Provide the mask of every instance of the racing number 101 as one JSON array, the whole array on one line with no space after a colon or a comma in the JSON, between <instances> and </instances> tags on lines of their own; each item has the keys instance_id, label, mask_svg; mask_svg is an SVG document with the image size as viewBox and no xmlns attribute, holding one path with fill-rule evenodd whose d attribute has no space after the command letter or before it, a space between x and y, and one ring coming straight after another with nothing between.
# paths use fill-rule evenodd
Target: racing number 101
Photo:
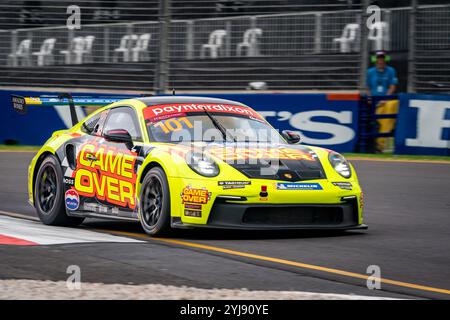
<instances>
[{"instance_id":1,"label":"racing number 101","mask_svg":"<svg viewBox=\"0 0 450 320\"><path fill-rule=\"evenodd\" d=\"M193 126L189 120L185 117L183 117L176 119L176 118L165 120L167 121L161 121L155 124L154 126L156 127L160 127L164 132L166 134L177 131L181 130L183 128L183 124L189 128L193 128Z\"/></svg>"}]
</instances>

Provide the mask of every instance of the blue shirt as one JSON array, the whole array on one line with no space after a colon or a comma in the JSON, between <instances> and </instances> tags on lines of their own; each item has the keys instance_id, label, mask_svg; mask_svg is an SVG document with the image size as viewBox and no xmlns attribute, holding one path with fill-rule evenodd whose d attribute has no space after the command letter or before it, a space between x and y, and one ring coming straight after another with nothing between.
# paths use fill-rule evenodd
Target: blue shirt
<instances>
[{"instance_id":1,"label":"blue shirt","mask_svg":"<svg viewBox=\"0 0 450 320\"><path fill-rule=\"evenodd\" d=\"M366 79L367 83L367 87L371 90L371 95L375 96L386 95L390 86L398 84L398 80L397 75L395 69L389 66L385 66L383 72L380 71L375 67L368 69Z\"/></svg>"}]
</instances>

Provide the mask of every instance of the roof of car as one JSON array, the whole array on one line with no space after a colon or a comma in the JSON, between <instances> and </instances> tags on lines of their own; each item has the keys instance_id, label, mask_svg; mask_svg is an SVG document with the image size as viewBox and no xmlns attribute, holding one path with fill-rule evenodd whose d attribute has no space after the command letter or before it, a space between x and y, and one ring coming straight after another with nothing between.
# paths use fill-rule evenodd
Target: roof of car
<instances>
[{"instance_id":1,"label":"roof of car","mask_svg":"<svg viewBox=\"0 0 450 320\"><path fill-rule=\"evenodd\" d=\"M142 102L148 106L161 104L184 103L198 103L219 104L230 104L240 106L247 106L242 103L230 100L215 98L209 97L187 96L156 96L154 97L141 97L136 99Z\"/></svg>"}]
</instances>

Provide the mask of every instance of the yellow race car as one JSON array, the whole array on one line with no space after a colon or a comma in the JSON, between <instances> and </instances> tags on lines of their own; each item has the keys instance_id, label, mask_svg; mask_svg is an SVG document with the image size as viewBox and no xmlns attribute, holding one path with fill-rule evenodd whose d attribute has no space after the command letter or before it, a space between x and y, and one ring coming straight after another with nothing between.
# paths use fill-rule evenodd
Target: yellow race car
<instances>
[{"instance_id":1,"label":"yellow race car","mask_svg":"<svg viewBox=\"0 0 450 320\"><path fill-rule=\"evenodd\" d=\"M41 221L49 225L78 225L87 217L139 221L146 232L151 235L166 233L172 228L188 228L197 227L262 230L277 229L328 229L332 230L365 229L362 216L363 198L355 170L343 156L333 151L317 147L301 145L299 133L289 131L277 132L264 118L251 108L238 102L220 99L182 96L158 96L119 100L98 109L69 129L54 132L33 159L29 167L29 202L34 206ZM46 105L44 99L13 96L13 106L18 111L23 113L26 105ZM76 118L75 112L71 108L72 116Z\"/></svg>"}]
</instances>

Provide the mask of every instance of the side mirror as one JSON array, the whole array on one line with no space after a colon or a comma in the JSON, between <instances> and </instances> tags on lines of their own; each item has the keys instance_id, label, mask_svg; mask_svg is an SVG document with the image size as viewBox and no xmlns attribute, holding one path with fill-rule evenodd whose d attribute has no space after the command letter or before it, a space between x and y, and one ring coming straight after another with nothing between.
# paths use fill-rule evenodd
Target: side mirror
<instances>
[{"instance_id":1,"label":"side mirror","mask_svg":"<svg viewBox=\"0 0 450 320\"><path fill-rule=\"evenodd\" d=\"M124 129L113 129L115 130L110 130L105 133L104 134L104 138L108 141L125 143L130 148L130 150L133 145L132 137L128 131Z\"/></svg>"},{"instance_id":2,"label":"side mirror","mask_svg":"<svg viewBox=\"0 0 450 320\"><path fill-rule=\"evenodd\" d=\"M287 130L283 130L282 133L282 135L286 140L289 144L296 144L300 142L301 141L301 137L299 133L299 132Z\"/></svg>"}]
</instances>

